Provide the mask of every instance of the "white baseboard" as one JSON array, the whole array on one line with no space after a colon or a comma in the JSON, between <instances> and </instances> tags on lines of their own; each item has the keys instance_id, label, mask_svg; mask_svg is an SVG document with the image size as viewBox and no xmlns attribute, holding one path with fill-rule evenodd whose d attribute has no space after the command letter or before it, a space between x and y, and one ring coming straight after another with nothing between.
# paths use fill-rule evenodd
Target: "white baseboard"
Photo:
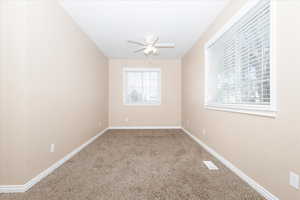
<instances>
[{"instance_id":1,"label":"white baseboard","mask_svg":"<svg viewBox=\"0 0 300 200\"><path fill-rule=\"evenodd\" d=\"M129 127L110 127L105 129L74 150L68 154L63 158L39 174L23 185L14 185L0 186L0 193L10 193L25 192L59 167L91 143L108 130L121 129L181 129L188 135L204 148L204 149L215 157L233 172L237 175L259 193L268 200L279 200L279 198L272 194L243 172L219 154L214 150L204 143L199 139L183 128L179 126L135 126Z\"/></svg>"},{"instance_id":2,"label":"white baseboard","mask_svg":"<svg viewBox=\"0 0 300 200\"><path fill-rule=\"evenodd\" d=\"M113 126L109 127L109 129L114 130L129 129L180 129L183 127L179 126Z\"/></svg>"},{"instance_id":3,"label":"white baseboard","mask_svg":"<svg viewBox=\"0 0 300 200\"><path fill-rule=\"evenodd\" d=\"M95 140L101 135L105 132L110 129L162 129L181 129L181 127L179 126L128 126L126 127L110 127L105 129L74 150L68 154L63 158L55 163L45 170L30 180L26 183L22 185L0 185L0 193L12 193L25 192L27 191L36 184L51 173L56 169L62 165L80 151Z\"/></svg>"},{"instance_id":4,"label":"white baseboard","mask_svg":"<svg viewBox=\"0 0 300 200\"><path fill-rule=\"evenodd\" d=\"M188 135L195 141L199 144L208 152L215 157L228 168L243 180L247 183L260 194L268 200L279 200L279 198L272 194L270 192L260 185L254 180L248 176L238 168L231 163L222 156L199 139L193 135L188 131L186 129L182 128L183 131Z\"/></svg>"},{"instance_id":5,"label":"white baseboard","mask_svg":"<svg viewBox=\"0 0 300 200\"><path fill-rule=\"evenodd\" d=\"M5 186L1 185L0 188L0 194L3 193L15 193L26 192L25 187L25 185L9 185Z\"/></svg>"},{"instance_id":6,"label":"white baseboard","mask_svg":"<svg viewBox=\"0 0 300 200\"><path fill-rule=\"evenodd\" d=\"M13 185L1 186L0 184L0 193L10 193L25 192L40 181L51 173L67 161L72 158L72 157L83 149L98 138L100 136L108 130L108 128L107 128L102 131L77 148L75 149L60 160L52 165L47 169L43 171L35 177L33 178L23 185Z\"/></svg>"}]
</instances>

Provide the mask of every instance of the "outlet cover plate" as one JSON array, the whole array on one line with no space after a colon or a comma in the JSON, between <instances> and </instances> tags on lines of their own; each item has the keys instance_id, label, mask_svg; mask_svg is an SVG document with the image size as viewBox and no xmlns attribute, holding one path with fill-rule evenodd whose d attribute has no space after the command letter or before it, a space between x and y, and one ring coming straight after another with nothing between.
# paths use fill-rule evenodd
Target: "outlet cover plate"
<instances>
[{"instance_id":1,"label":"outlet cover plate","mask_svg":"<svg viewBox=\"0 0 300 200\"><path fill-rule=\"evenodd\" d=\"M299 175L293 172L290 172L289 184L293 187L297 189L299 189Z\"/></svg>"},{"instance_id":2,"label":"outlet cover plate","mask_svg":"<svg viewBox=\"0 0 300 200\"><path fill-rule=\"evenodd\" d=\"M50 151L52 154L55 150L55 144L51 144L50 147Z\"/></svg>"}]
</instances>

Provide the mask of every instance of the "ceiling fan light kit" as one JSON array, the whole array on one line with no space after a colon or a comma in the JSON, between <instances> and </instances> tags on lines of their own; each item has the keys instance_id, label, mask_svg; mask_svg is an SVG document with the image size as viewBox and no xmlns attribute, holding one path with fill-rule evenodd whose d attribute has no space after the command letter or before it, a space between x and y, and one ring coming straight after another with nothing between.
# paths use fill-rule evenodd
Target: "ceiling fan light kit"
<instances>
[{"instance_id":1,"label":"ceiling fan light kit","mask_svg":"<svg viewBox=\"0 0 300 200\"><path fill-rule=\"evenodd\" d=\"M159 48L174 48L175 46L175 44L171 43L157 43L159 39L159 37L155 37L151 35L146 37L145 38L144 42L140 42L131 40L128 40L128 43L130 43L144 47L139 49L138 49L133 52L136 53L143 51L143 52L146 56L151 55L159 55L158 47Z\"/></svg>"}]
</instances>

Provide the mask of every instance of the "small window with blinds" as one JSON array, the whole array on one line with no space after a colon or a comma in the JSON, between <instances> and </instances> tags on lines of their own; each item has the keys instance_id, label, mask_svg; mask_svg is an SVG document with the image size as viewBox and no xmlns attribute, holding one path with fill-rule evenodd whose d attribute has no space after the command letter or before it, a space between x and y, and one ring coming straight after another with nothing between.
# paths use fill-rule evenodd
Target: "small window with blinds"
<instances>
[{"instance_id":1,"label":"small window with blinds","mask_svg":"<svg viewBox=\"0 0 300 200\"><path fill-rule=\"evenodd\" d=\"M160 103L160 73L161 73L159 68L124 68L124 105L159 105Z\"/></svg>"},{"instance_id":2,"label":"small window with blinds","mask_svg":"<svg viewBox=\"0 0 300 200\"><path fill-rule=\"evenodd\" d=\"M208 42L205 47L206 71L206 96L205 103L208 108L223 108L223 110L236 111L240 111L248 113L268 115L273 115L274 109L274 102L273 95L274 85L272 85L271 52L271 4L270 0L261 0L257 1L252 1L239 15L234 17L231 22L225 26L223 30L216 35L214 39Z\"/></svg>"}]
</instances>

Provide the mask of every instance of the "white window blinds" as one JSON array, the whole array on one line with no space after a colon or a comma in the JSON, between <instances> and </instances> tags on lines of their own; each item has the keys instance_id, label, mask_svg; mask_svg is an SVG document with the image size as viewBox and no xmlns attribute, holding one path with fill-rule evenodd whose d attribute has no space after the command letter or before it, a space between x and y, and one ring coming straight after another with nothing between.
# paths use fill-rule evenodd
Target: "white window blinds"
<instances>
[{"instance_id":1,"label":"white window blinds","mask_svg":"<svg viewBox=\"0 0 300 200\"><path fill-rule=\"evenodd\" d=\"M211 43L206 48L206 57L208 66L207 83L207 88L208 92L207 101L208 104L226 104L249 105L271 105L270 51L270 24L271 20L270 9L270 0L261 0L228 29L218 39Z\"/></svg>"},{"instance_id":2,"label":"white window blinds","mask_svg":"<svg viewBox=\"0 0 300 200\"><path fill-rule=\"evenodd\" d=\"M144 68L140 69L136 68L126 68L124 71L124 98L125 104L130 105L151 105L160 104L160 69L148 68L150 69Z\"/></svg>"}]
</instances>

